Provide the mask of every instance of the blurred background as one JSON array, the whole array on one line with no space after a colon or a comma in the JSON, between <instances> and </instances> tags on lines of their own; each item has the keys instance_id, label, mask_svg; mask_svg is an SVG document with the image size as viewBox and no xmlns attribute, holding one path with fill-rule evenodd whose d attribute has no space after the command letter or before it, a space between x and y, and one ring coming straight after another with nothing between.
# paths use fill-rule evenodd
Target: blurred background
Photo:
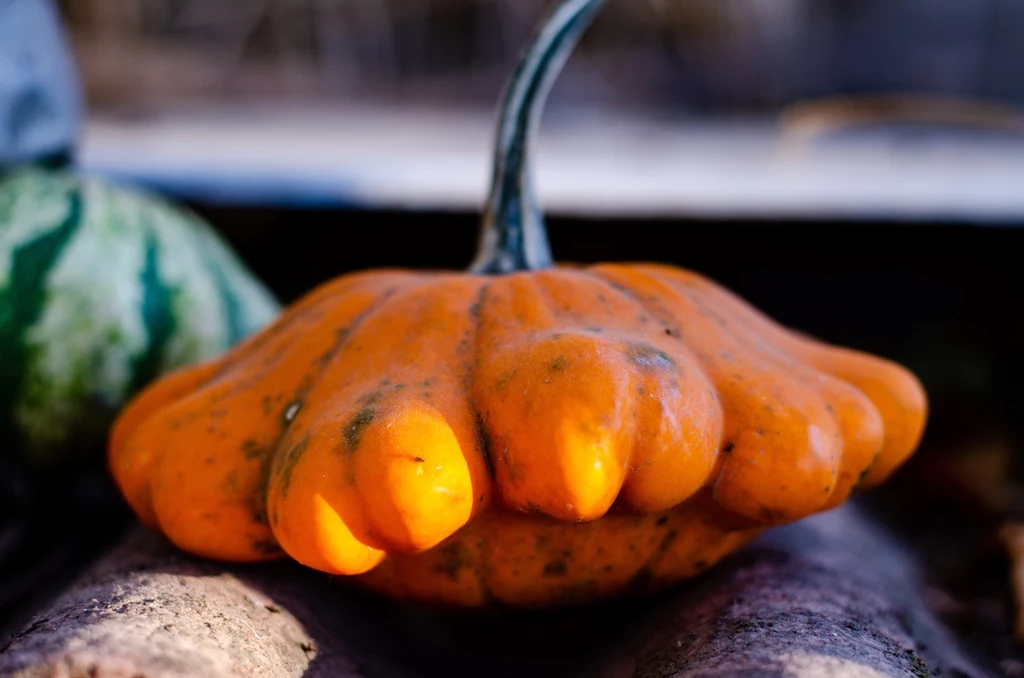
<instances>
[{"instance_id":1,"label":"blurred background","mask_svg":"<svg viewBox=\"0 0 1024 678\"><path fill-rule=\"evenodd\" d=\"M1022 175L1024 80L1024 5L1011 0L610 0L553 91L539 165L541 195L550 211L592 215L851 216L1017 220L1024 214L1024 199L1014 178ZM87 167L140 179L182 196L217 201L475 210L484 193L494 105L511 66L547 3L537 0L60 0L92 116L83 140L82 161ZM899 126L871 124L880 115L910 117ZM943 134L929 134L920 125L941 124Z\"/></svg>"},{"instance_id":2,"label":"blurred background","mask_svg":"<svg viewBox=\"0 0 1024 678\"><path fill-rule=\"evenodd\" d=\"M544 8L542 0L60 0L85 76L90 102L101 108L262 101L297 103L380 100L489 107L513 60ZM646 112L725 114L772 112L796 100L838 94L916 91L1024 102L1024 55L1019 38L1024 22L1024 7L1014 0L741 0L613 0L585 39L559 99Z\"/></svg>"}]
</instances>

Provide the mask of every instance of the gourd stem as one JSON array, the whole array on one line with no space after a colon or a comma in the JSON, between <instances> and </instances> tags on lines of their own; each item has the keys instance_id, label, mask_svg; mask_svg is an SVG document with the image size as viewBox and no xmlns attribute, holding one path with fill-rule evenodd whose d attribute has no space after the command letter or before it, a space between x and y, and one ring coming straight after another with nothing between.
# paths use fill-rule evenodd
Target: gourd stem
<instances>
[{"instance_id":1,"label":"gourd stem","mask_svg":"<svg viewBox=\"0 0 1024 678\"><path fill-rule=\"evenodd\" d=\"M489 198L485 207L477 256L470 268L471 273L498 274L546 268L554 265L541 210L535 198L532 181L530 149L538 128L547 94L578 41L595 16L605 0L562 0L545 17L505 89L494 151L494 166Z\"/></svg>"}]
</instances>

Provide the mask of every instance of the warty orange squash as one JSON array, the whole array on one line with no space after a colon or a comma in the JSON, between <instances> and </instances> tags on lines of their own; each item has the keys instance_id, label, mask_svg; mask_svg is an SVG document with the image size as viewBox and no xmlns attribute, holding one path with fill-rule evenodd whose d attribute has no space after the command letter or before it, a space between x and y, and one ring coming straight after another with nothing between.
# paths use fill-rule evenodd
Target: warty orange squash
<instances>
[{"instance_id":1,"label":"warty orange squash","mask_svg":"<svg viewBox=\"0 0 1024 678\"><path fill-rule=\"evenodd\" d=\"M319 287L288 309L273 325L211 363L175 373L150 387L124 410L111 435L108 460L116 481L140 519L192 554L230 561L254 561L287 555L314 569L350 576L391 596L464 606L496 602L517 606L545 606L655 589L699 573L770 526L793 521L844 502L855 488L875 485L891 474L916 447L926 419L926 396L915 377L897 364L792 333L700 274L661 264L554 266L531 186L527 153L546 92L579 35L601 6L600 0L568 0L547 16L506 91L496 148L494 178L477 259L468 273L373 270L343 276Z\"/></svg>"}]
</instances>

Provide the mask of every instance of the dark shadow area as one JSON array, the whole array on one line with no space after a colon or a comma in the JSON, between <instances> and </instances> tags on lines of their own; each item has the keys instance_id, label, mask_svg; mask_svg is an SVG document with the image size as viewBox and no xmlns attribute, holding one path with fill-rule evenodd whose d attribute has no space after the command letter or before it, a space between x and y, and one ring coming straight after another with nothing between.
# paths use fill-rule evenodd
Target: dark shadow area
<instances>
[{"instance_id":1,"label":"dark shadow area","mask_svg":"<svg viewBox=\"0 0 1024 678\"><path fill-rule=\"evenodd\" d=\"M0 495L0 643L17 630L31 617L69 585L98 557L111 547L123 530L131 524L133 517L117 495L112 483L99 468L75 469L61 473L37 474L30 478L19 469L2 468L5 491L16 479L18 491Z\"/></svg>"}]
</instances>

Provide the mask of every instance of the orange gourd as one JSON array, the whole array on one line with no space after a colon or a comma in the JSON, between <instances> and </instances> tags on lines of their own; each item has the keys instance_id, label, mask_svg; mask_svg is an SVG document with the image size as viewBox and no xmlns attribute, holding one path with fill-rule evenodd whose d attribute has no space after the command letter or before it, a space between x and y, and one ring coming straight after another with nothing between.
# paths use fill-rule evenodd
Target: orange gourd
<instances>
[{"instance_id":1,"label":"orange gourd","mask_svg":"<svg viewBox=\"0 0 1024 678\"><path fill-rule=\"evenodd\" d=\"M663 265L554 266L530 187L526 154L545 93L578 36L600 6L600 0L568 0L549 15L508 88L497 143L495 176L478 257L469 273L377 270L343 276L318 288L286 311L276 323L212 363L176 373L152 385L123 411L111 435L108 461L122 492L141 520L190 553L230 561L255 561L286 555L314 569L351 576L392 596L469 606L495 601L518 606L550 605L659 588L707 568L769 526L783 524L838 505L856 488L881 483L915 450L924 426L927 400L916 378L894 363L791 333L712 282L692 272Z\"/></svg>"}]
</instances>

